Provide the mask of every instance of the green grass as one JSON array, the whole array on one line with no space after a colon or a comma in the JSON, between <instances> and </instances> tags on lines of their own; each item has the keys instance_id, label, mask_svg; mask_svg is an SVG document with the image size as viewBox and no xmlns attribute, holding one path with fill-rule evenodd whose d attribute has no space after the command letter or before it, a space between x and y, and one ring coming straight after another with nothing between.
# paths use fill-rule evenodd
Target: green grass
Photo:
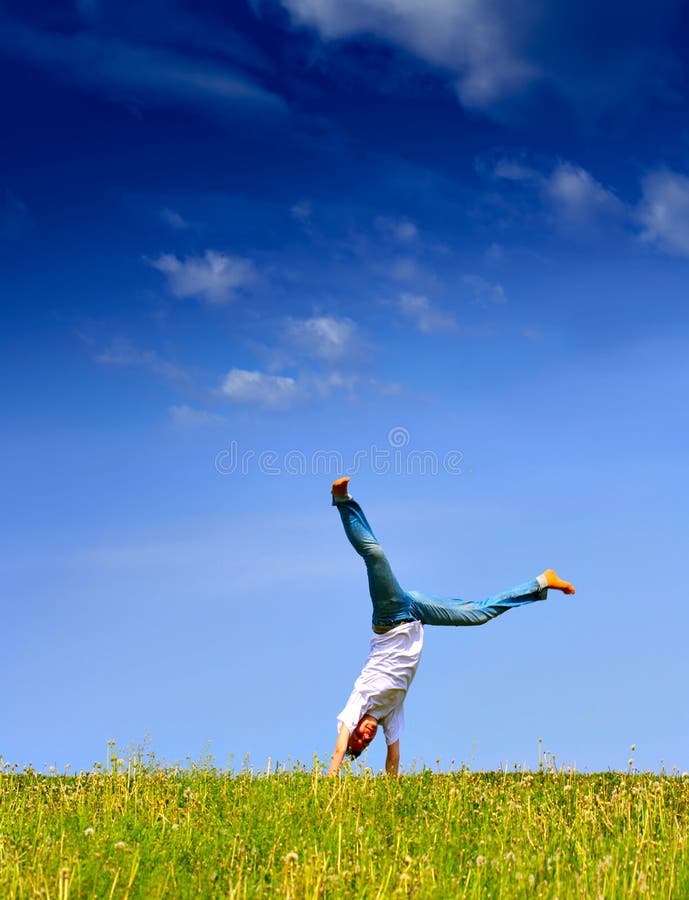
<instances>
[{"instance_id":1,"label":"green grass","mask_svg":"<svg viewBox=\"0 0 689 900\"><path fill-rule=\"evenodd\" d=\"M689 778L665 775L608 773L587 775L556 771L435 774L429 771L392 778L370 774L324 779L318 766L259 776L247 771L228 775L209 765L185 770L128 765L123 771L54 775L5 768L0 777L0 898L80 898L185 898L189 897L368 898L395 896L497 898L688 898Z\"/></svg>"}]
</instances>

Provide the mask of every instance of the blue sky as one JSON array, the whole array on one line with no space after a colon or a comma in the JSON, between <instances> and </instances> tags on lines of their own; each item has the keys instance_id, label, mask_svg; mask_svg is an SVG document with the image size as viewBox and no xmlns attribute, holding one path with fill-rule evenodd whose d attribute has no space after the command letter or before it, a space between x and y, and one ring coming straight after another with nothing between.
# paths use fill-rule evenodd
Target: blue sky
<instances>
[{"instance_id":1,"label":"blue sky","mask_svg":"<svg viewBox=\"0 0 689 900\"><path fill-rule=\"evenodd\" d=\"M631 751L639 768L688 769L686 698L688 614L679 549L686 545L689 214L689 80L685 52L689 22L682 4L504 2L277 0L232 3L13 2L0 5L0 63L5 90L0 148L0 264L2 268L4 637L0 676L6 688L0 754L18 765L89 767L114 738L123 751L146 740L169 763L212 753L219 764L313 759L332 750L336 720L368 649L370 611L363 568L344 539L327 490L345 468L403 585L432 592L478 599L553 566L577 585L577 596L514 612L480 629L427 629L425 656L408 699L402 764L536 765L539 738L560 763L584 770L626 768ZM382 765L382 741L369 750L369 764Z\"/></svg>"}]
</instances>

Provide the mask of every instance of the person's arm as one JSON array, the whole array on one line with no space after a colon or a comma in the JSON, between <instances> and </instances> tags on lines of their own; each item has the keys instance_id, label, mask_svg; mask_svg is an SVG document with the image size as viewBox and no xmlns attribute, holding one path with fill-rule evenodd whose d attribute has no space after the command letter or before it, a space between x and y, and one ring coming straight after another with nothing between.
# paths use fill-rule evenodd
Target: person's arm
<instances>
[{"instance_id":1,"label":"person's arm","mask_svg":"<svg viewBox=\"0 0 689 900\"><path fill-rule=\"evenodd\" d=\"M400 754L400 744L399 739L387 746L387 752L385 766L386 774L393 775L397 775L399 770Z\"/></svg>"},{"instance_id":2,"label":"person's arm","mask_svg":"<svg viewBox=\"0 0 689 900\"><path fill-rule=\"evenodd\" d=\"M349 729L343 724L341 724L333 754L331 760L328 775L335 775L339 770L347 750L350 734Z\"/></svg>"}]
</instances>

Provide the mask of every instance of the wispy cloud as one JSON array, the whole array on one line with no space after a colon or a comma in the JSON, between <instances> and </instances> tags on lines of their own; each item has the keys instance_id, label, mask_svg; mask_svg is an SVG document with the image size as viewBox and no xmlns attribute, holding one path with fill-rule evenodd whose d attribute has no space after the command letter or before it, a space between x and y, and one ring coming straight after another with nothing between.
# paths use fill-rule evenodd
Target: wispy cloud
<instances>
[{"instance_id":1,"label":"wispy cloud","mask_svg":"<svg viewBox=\"0 0 689 900\"><path fill-rule=\"evenodd\" d=\"M483 108L504 97L519 92L539 75L538 69L520 53L515 43L515 37L523 30L522 19L510 12L508 4L459 3L454 0L430 0L422 4L415 0L361 0L345 3L340 0L281 0L297 22L316 28L324 40L333 40L366 35L397 44L429 63L446 71L455 82L458 95L464 105Z\"/></svg>"},{"instance_id":2,"label":"wispy cloud","mask_svg":"<svg viewBox=\"0 0 689 900\"><path fill-rule=\"evenodd\" d=\"M637 211L637 218L642 227L641 239L667 252L682 256L689 256L689 176L668 170L662 170L646 175L642 181L642 198Z\"/></svg>"},{"instance_id":3,"label":"wispy cloud","mask_svg":"<svg viewBox=\"0 0 689 900\"><path fill-rule=\"evenodd\" d=\"M296 220L305 226L309 223L313 213L313 208L311 203L309 200L303 199L294 204L290 208L290 215Z\"/></svg>"},{"instance_id":4,"label":"wispy cloud","mask_svg":"<svg viewBox=\"0 0 689 900\"><path fill-rule=\"evenodd\" d=\"M540 182L543 177L537 170L517 160L506 158L501 158L496 161L493 168L492 173L496 178L510 180L508 181Z\"/></svg>"},{"instance_id":5,"label":"wispy cloud","mask_svg":"<svg viewBox=\"0 0 689 900\"><path fill-rule=\"evenodd\" d=\"M558 161L549 167L538 168L519 158L504 157L493 161L477 160L477 171L497 180L512 182L538 197L543 211L558 225L564 229L585 232L615 220L622 220L626 213L626 207L612 191L601 184L585 168L566 161Z\"/></svg>"},{"instance_id":6,"label":"wispy cloud","mask_svg":"<svg viewBox=\"0 0 689 900\"><path fill-rule=\"evenodd\" d=\"M351 318L321 315L303 319L290 318L287 322L283 339L289 348L300 354L328 363L357 358L361 352L361 336L357 325Z\"/></svg>"},{"instance_id":7,"label":"wispy cloud","mask_svg":"<svg viewBox=\"0 0 689 900\"><path fill-rule=\"evenodd\" d=\"M174 425L183 428L193 428L203 426L220 424L226 421L225 417L202 409L197 409L184 404L180 405L172 405L167 409Z\"/></svg>"},{"instance_id":8,"label":"wispy cloud","mask_svg":"<svg viewBox=\"0 0 689 900\"><path fill-rule=\"evenodd\" d=\"M296 380L292 377L273 375L258 371L232 368L223 379L219 389L220 394L233 402L270 409L286 409L293 405L300 397L301 392Z\"/></svg>"},{"instance_id":9,"label":"wispy cloud","mask_svg":"<svg viewBox=\"0 0 689 900\"><path fill-rule=\"evenodd\" d=\"M418 271L418 267L414 259L407 257L400 257L381 265L376 265L375 268L382 271L389 277L395 281L402 282L408 282L413 280L417 275Z\"/></svg>"},{"instance_id":10,"label":"wispy cloud","mask_svg":"<svg viewBox=\"0 0 689 900\"><path fill-rule=\"evenodd\" d=\"M297 24L314 28L323 41L385 42L430 65L453 86L462 105L500 116L509 102L521 99L533 86L543 84L576 106L583 117L596 117L607 108L634 107L670 93L683 63L667 44L669 26L681 6L680 2L627 4L621 16L610 3L602 14L583 15L581 3L518 3L513 0L365 0L281 0ZM408 67L405 59L396 69ZM516 104L510 103L510 112L513 116Z\"/></svg>"},{"instance_id":11,"label":"wispy cloud","mask_svg":"<svg viewBox=\"0 0 689 900\"><path fill-rule=\"evenodd\" d=\"M472 290L475 302L483 304L502 304L506 302L507 298L503 286L500 284L490 282L481 276L470 274L466 274L462 279Z\"/></svg>"},{"instance_id":12,"label":"wispy cloud","mask_svg":"<svg viewBox=\"0 0 689 900\"><path fill-rule=\"evenodd\" d=\"M213 304L223 304L233 300L238 290L254 282L257 276L253 263L248 259L232 256L213 250L207 250L203 256L191 256L182 259L172 254L164 254L148 263L165 276L172 294L177 297L198 299Z\"/></svg>"},{"instance_id":13,"label":"wispy cloud","mask_svg":"<svg viewBox=\"0 0 689 900\"><path fill-rule=\"evenodd\" d=\"M370 373L372 359L364 332L352 318L337 315L317 314L306 318L293 317L276 319L274 323L276 333L273 345L254 344L253 349L273 377L281 379L276 382L269 381L261 372L251 372L251 381L270 394L278 389L282 407L297 401L316 401L338 391L354 396L362 392L395 393L399 386L378 381ZM233 376L232 392L238 397L243 394L249 379L243 371L241 376ZM285 383L285 371L293 372Z\"/></svg>"},{"instance_id":14,"label":"wispy cloud","mask_svg":"<svg viewBox=\"0 0 689 900\"><path fill-rule=\"evenodd\" d=\"M303 389L311 396L316 396L322 399L328 397L335 391L345 392L351 396L355 396L362 392L369 392L381 396L394 396L402 392L402 386L397 382L387 382L359 373L333 371L325 376L306 376L302 382Z\"/></svg>"},{"instance_id":15,"label":"wispy cloud","mask_svg":"<svg viewBox=\"0 0 689 900\"><path fill-rule=\"evenodd\" d=\"M160 46L135 43L85 30L69 33L36 29L5 17L0 28L0 52L9 57L22 60L50 70L65 80L84 89L107 93L108 98L140 106L164 106L180 104L217 113L241 106L277 111L285 109L283 100L260 84L243 70L205 58Z\"/></svg>"},{"instance_id":16,"label":"wispy cloud","mask_svg":"<svg viewBox=\"0 0 689 900\"><path fill-rule=\"evenodd\" d=\"M425 334L444 333L457 330L458 326L455 318L451 315L435 308L427 296L418 294L404 292L400 294L397 303L398 308L405 317L412 322L419 331Z\"/></svg>"},{"instance_id":17,"label":"wispy cloud","mask_svg":"<svg viewBox=\"0 0 689 900\"><path fill-rule=\"evenodd\" d=\"M568 163L559 163L548 177L542 182L542 189L545 196L561 221L576 225L586 225L606 219L617 217L624 214L624 206L614 193L597 182L590 173L581 167Z\"/></svg>"},{"instance_id":18,"label":"wispy cloud","mask_svg":"<svg viewBox=\"0 0 689 900\"><path fill-rule=\"evenodd\" d=\"M385 216L377 216L374 223L380 232L398 242L403 243L411 243L417 239L419 233L416 224L412 221L406 218L397 218Z\"/></svg>"},{"instance_id":19,"label":"wispy cloud","mask_svg":"<svg viewBox=\"0 0 689 900\"><path fill-rule=\"evenodd\" d=\"M191 382L191 377L185 369L165 360L156 351L139 349L125 339L116 339L104 350L94 354L95 361L103 365L117 367L132 367L146 370L157 376L176 382Z\"/></svg>"},{"instance_id":20,"label":"wispy cloud","mask_svg":"<svg viewBox=\"0 0 689 900\"><path fill-rule=\"evenodd\" d=\"M176 211L169 208L163 208L160 212L160 218L163 223L176 230L185 230L191 228L191 223L186 220L181 214Z\"/></svg>"}]
</instances>

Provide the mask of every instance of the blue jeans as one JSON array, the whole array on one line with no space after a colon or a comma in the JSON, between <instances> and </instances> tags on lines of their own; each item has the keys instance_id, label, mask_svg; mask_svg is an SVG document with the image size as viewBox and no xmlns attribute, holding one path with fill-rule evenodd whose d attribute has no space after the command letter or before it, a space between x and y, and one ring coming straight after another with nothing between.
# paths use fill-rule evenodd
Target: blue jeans
<instances>
[{"instance_id":1,"label":"blue jeans","mask_svg":"<svg viewBox=\"0 0 689 900\"><path fill-rule=\"evenodd\" d=\"M336 503L347 537L356 551L364 560L367 571L370 595L373 605L373 626L388 626L407 620L418 620L425 624L464 626L482 624L514 607L545 599L548 589L542 589L535 579L478 602L439 597L402 589L392 571L386 555L375 537L362 509L355 500Z\"/></svg>"}]
</instances>

